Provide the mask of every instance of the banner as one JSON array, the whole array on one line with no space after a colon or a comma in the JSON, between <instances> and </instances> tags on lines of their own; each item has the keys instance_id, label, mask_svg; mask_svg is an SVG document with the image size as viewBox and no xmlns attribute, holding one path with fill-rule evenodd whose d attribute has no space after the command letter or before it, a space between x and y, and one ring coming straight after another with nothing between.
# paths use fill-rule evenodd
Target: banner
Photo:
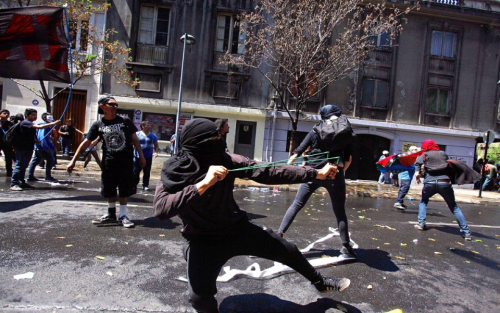
<instances>
[{"instance_id":1,"label":"banner","mask_svg":"<svg viewBox=\"0 0 500 313\"><path fill-rule=\"evenodd\" d=\"M0 77L13 78L32 80L53 81L70 83L70 76L68 70L68 52L69 44L64 30L63 15L63 9L58 7L40 7L15 8L0 10Z\"/></svg>"}]
</instances>

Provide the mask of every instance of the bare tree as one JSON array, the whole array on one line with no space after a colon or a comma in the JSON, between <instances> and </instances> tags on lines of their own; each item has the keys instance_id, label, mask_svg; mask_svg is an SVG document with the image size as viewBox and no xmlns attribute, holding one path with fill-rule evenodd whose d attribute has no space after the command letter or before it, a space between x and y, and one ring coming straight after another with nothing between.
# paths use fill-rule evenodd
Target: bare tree
<instances>
[{"instance_id":1,"label":"bare tree","mask_svg":"<svg viewBox=\"0 0 500 313\"><path fill-rule=\"evenodd\" d=\"M399 9L394 7L389 10L385 5L385 1L370 2L361 0L260 0L253 12L242 15L240 29L246 37L243 55L225 54L225 60L231 65L251 67L259 71L274 88L291 120L292 128L290 151L293 151L295 134L301 111L308 100L314 97L331 83L346 76L359 66L366 59L368 52L374 48L373 36L386 32L393 40L402 30L403 16L413 8Z\"/></svg>"},{"instance_id":2,"label":"bare tree","mask_svg":"<svg viewBox=\"0 0 500 313\"><path fill-rule=\"evenodd\" d=\"M104 73L108 73L117 78L117 83L125 83L133 86L137 84L137 80L132 79L132 73L125 69L117 65L125 62L116 62L121 59L128 60L128 56L131 50L121 47L118 41L111 41L110 38L117 32L113 29L99 29L89 23L93 14L106 11L110 6L109 2L98 5L89 0L70 0L70 1L58 0L47 3L43 2L36 3L52 6L62 6L67 3L66 9L72 48L72 63L67 66L72 66L73 74L73 84L75 84L83 78ZM16 83L21 86L28 89L45 102L48 113L52 111L52 102L55 98L69 87L63 88L51 97L47 91L44 81L40 81L40 91L28 86L18 79L11 79ZM18 1L10 0L13 5L18 4L22 7L23 1Z\"/></svg>"}]
</instances>

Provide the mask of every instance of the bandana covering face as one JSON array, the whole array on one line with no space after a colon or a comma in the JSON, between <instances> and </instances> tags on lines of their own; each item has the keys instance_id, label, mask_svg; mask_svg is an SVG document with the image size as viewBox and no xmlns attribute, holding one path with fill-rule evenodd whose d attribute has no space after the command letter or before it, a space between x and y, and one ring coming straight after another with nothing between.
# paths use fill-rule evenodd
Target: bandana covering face
<instances>
[{"instance_id":1,"label":"bandana covering face","mask_svg":"<svg viewBox=\"0 0 500 313\"><path fill-rule=\"evenodd\" d=\"M165 191L172 193L178 192L185 187L196 183L202 180L211 165L222 165L229 169L230 163L230 157L225 152L225 145L223 139L211 139L219 135L219 131L216 125L212 121L200 118L189 121L183 128L179 138L180 149L179 153L167 160L164 164L162 169L161 178Z\"/></svg>"},{"instance_id":2,"label":"bandana covering face","mask_svg":"<svg viewBox=\"0 0 500 313\"><path fill-rule=\"evenodd\" d=\"M438 145L437 145L435 141L429 139L422 142L422 149L424 152L427 151L433 151L431 150L439 151L440 149Z\"/></svg>"},{"instance_id":3,"label":"bandana covering face","mask_svg":"<svg viewBox=\"0 0 500 313\"><path fill-rule=\"evenodd\" d=\"M339 117L342 113L341 109L336 105L330 104L321 108L320 113L322 119L325 120L329 118L333 115L335 115Z\"/></svg>"}]
</instances>

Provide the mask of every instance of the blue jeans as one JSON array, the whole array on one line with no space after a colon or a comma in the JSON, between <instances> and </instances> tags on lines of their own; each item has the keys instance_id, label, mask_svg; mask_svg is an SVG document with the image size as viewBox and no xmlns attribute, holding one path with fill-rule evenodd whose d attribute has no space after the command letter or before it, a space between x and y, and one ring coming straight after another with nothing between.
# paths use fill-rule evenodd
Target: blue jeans
<instances>
[{"instance_id":1,"label":"blue jeans","mask_svg":"<svg viewBox=\"0 0 500 313\"><path fill-rule=\"evenodd\" d=\"M134 161L134 176L135 174L137 185L140 181L140 176L141 170L144 170L143 179L143 188L145 187L149 187L150 174L151 170L152 163L153 157L149 157L151 158L146 158L146 165L143 169L140 164L139 158L135 158Z\"/></svg>"},{"instance_id":2,"label":"blue jeans","mask_svg":"<svg viewBox=\"0 0 500 313\"><path fill-rule=\"evenodd\" d=\"M462 212L455 201L455 197L453 189L451 184L443 183L425 183L422 192L422 198L419 206L418 221L420 225L426 225L426 211L429 198L436 194L436 193L442 196L448 206L450 210L454 215L459 225L461 232L465 234L470 234L470 231L464 216Z\"/></svg>"},{"instance_id":3,"label":"blue jeans","mask_svg":"<svg viewBox=\"0 0 500 313\"><path fill-rule=\"evenodd\" d=\"M285 233L298 213L305 205L310 197L318 188L323 187L327 190L330 196L330 200L332 204L333 210L337 220L340 236L343 244L348 244L350 240L348 232L348 223L345 210L346 190L343 167L338 167L339 172L335 176L334 180L315 180L311 182L299 184L300 186L294 201L287 211L279 228L280 232Z\"/></svg>"},{"instance_id":4,"label":"blue jeans","mask_svg":"<svg viewBox=\"0 0 500 313\"><path fill-rule=\"evenodd\" d=\"M51 170L53 167L55 163L55 159L54 157L53 150L35 150L35 155L32 160L30 166L29 165L28 178L30 179L34 178L34 172L36 167L40 162L42 159L46 160L45 171L45 179L49 179L52 178L51 174Z\"/></svg>"},{"instance_id":5,"label":"blue jeans","mask_svg":"<svg viewBox=\"0 0 500 313\"><path fill-rule=\"evenodd\" d=\"M407 194L410 188L411 180L399 180L399 188L398 197L396 203L404 204L404 198Z\"/></svg>"},{"instance_id":6,"label":"blue jeans","mask_svg":"<svg viewBox=\"0 0 500 313\"><path fill-rule=\"evenodd\" d=\"M487 176L486 178L485 176L485 180L482 186L482 190L485 191L489 191L493 190L493 183L491 178Z\"/></svg>"},{"instance_id":7,"label":"blue jeans","mask_svg":"<svg viewBox=\"0 0 500 313\"><path fill-rule=\"evenodd\" d=\"M24 150L16 149L15 154L16 159L11 180L11 187L17 185L21 185L25 183L25 171L28 166L32 156L34 150Z\"/></svg>"},{"instance_id":8,"label":"blue jeans","mask_svg":"<svg viewBox=\"0 0 500 313\"><path fill-rule=\"evenodd\" d=\"M61 137L61 145L63 154L67 155L69 154L69 150L71 145L71 138L69 138Z\"/></svg>"}]
</instances>

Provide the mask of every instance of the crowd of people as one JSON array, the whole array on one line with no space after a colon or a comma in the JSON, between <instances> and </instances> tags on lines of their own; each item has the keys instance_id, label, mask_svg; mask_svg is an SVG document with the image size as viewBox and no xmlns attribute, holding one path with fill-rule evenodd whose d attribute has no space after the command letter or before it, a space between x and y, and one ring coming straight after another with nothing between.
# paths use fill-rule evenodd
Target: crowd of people
<instances>
[{"instance_id":1,"label":"crowd of people","mask_svg":"<svg viewBox=\"0 0 500 313\"><path fill-rule=\"evenodd\" d=\"M153 206L154 215L163 220L179 215L184 225L181 232L186 241L183 248L183 255L187 262L189 300L197 312L218 312L216 280L221 269L228 260L237 255L252 255L283 263L304 276L319 292L342 291L349 287L350 279L325 277L312 267L295 245L284 238L295 217L318 188L323 187L329 194L341 241L340 258L346 261L356 261L358 257L351 244L345 207L346 197L345 173L352 162L353 141L349 137L354 135L347 119L337 105L327 105L320 110L321 120L291 154L287 164L276 166L258 166L258 162L242 156L227 153L227 145L224 137L229 131L228 121L223 119L214 122L200 118L190 120L173 140L179 150L163 164L161 179L156 185ZM61 135L63 155L69 155L71 138L77 130L85 136L66 168L67 172L72 172L79 157L85 153L85 170L92 154L101 168L101 196L107 200L107 213L92 221L93 225L118 224L126 228L134 227L134 223L127 215L128 198L136 193L142 171L142 189L148 192L152 161L159 153L158 138L152 133L149 121L141 122L139 132L132 121L117 114L118 104L112 95L98 99L100 119L93 123L85 134L72 126L70 119L56 132ZM464 216L456 202L452 185L454 179L447 168L449 157L433 140L424 140L413 169L399 173L399 193L394 207L405 211L404 199L414 178L417 183L423 180L422 196L419 207L417 229L421 231L427 230L426 213L429 198L436 194L441 195L456 219L462 236L465 240L471 240L471 233ZM35 124L38 111L28 108L19 123L21 140L13 149L0 141L6 164L7 173L11 178L11 190L16 191L34 187L25 182L38 180L34 175L34 168L45 159L45 181L55 181L50 172L55 164L52 128L60 123L48 113L42 113L42 122ZM293 202L286 212L277 232L250 221L245 211L240 209L233 197L234 181L238 178L247 178L264 184L280 184L301 183ZM9 120L10 112L3 109L0 113L1 129L5 134L16 122ZM491 175L484 186L490 185L497 173L491 165L488 170ZM328 137L328 128L345 135L342 140L337 137ZM102 141L102 162L94 148ZM419 152L418 147L410 147L410 153ZM387 178L385 174L380 177L379 184ZM390 154L385 150L381 160ZM29 165L28 176L25 180L25 172Z\"/></svg>"}]
</instances>

